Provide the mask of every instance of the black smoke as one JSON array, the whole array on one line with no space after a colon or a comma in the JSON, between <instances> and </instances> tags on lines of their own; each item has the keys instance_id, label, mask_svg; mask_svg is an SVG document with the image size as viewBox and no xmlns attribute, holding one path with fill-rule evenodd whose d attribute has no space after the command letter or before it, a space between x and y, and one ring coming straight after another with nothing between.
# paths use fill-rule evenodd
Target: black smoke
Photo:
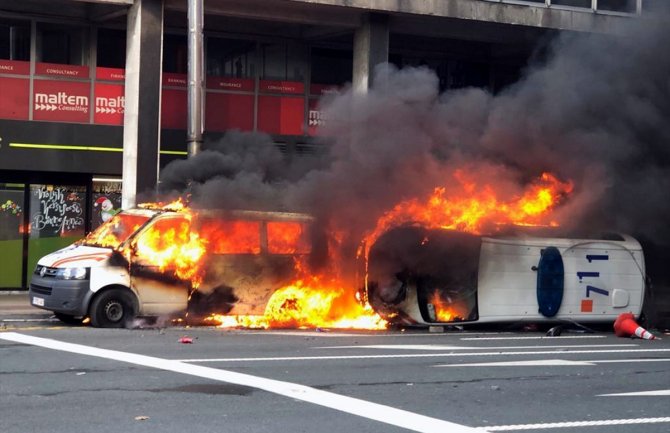
<instances>
[{"instance_id":1,"label":"black smoke","mask_svg":"<svg viewBox=\"0 0 670 433\"><path fill-rule=\"evenodd\" d=\"M546 170L575 183L575 192L557 211L557 218L565 227L589 231L623 231L670 247L670 136L670 24L659 12L652 18L634 18L610 35L563 33L554 40L543 64L530 65L520 81L495 95L483 89L469 88L438 93L438 77L428 68L399 69L385 64L376 69L373 88L366 94L357 94L348 88L320 102L327 124L322 129L323 154L309 159L288 161L266 135L230 132L218 143L206 143L204 152L192 159L172 163L162 171L161 190L191 193L194 206L302 211L315 215L325 225L345 231L344 254L352 254L364 233L374 228L378 217L404 199L427 196L436 186L454 187L454 171L467 170L483 183L494 183L504 197L518 196L526 185Z\"/></svg>"}]
</instances>

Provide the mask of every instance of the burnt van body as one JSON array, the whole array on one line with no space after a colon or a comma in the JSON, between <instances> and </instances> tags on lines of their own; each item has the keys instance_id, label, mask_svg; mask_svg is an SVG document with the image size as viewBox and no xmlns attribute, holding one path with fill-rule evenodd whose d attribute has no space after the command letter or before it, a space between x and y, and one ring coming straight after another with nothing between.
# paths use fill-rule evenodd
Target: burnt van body
<instances>
[{"instance_id":1,"label":"burnt van body","mask_svg":"<svg viewBox=\"0 0 670 433\"><path fill-rule=\"evenodd\" d=\"M296 260L311 253L310 233L311 217L293 213L244 211L197 211L192 213L149 209L131 209L118 214L84 239L40 259L31 280L29 292L32 305L54 312L62 321L74 323L89 315L93 327L125 327L135 316L151 316L180 315L188 311L201 315L215 312L225 314L263 314L265 306L273 293L293 278ZM195 268L186 264L182 271L199 270L199 275L180 275L174 264L165 264L163 255L177 244L172 237L195 232L204 239L208 251ZM287 230L293 235L286 239ZM184 250L186 256L191 252Z\"/></svg>"},{"instance_id":2,"label":"burnt van body","mask_svg":"<svg viewBox=\"0 0 670 433\"><path fill-rule=\"evenodd\" d=\"M572 321L588 323L613 322L620 313L629 312L640 317L646 286L645 262L641 245L630 236L614 234L591 239L535 236L518 234L505 236L480 236L439 229L433 230L417 227L403 227L389 231L378 240L370 250L367 292L369 301L375 310L390 321L407 325L456 324L504 322L549 322Z\"/></svg>"}]
</instances>

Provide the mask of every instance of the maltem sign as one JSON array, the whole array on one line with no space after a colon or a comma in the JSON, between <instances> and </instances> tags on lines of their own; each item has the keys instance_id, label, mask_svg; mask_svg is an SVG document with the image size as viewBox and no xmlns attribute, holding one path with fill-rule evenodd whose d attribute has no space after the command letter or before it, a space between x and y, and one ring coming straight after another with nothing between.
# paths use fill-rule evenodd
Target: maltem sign
<instances>
[{"instance_id":1,"label":"maltem sign","mask_svg":"<svg viewBox=\"0 0 670 433\"><path fill-rule=\"evenodd\" d=\"M118 125L122 125L125 108L124 86L119 84L114 84L96 83L95 88L95 98L94 123L99 124Z\"/></svg>"},{"instance_id":2,"label":"maltem sign","mask_svg":"<svg viewBox=\"0 0 670 433\"><path fill-rule=\"evenodd\" d=\"M90 83L85 83L42 80L35 80L34 85L34 93L33 116L35 120L75 122L85 123L89 121L90 97L89 99L90 87Z\"/></svg>"}]
</instances>

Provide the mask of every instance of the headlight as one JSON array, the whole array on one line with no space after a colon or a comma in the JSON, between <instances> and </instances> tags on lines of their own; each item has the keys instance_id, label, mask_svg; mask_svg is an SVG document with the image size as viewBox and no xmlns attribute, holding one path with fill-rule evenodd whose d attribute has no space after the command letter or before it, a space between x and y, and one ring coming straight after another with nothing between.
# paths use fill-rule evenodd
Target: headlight
<instances>
[{"instance_id":1,"label":"headlight","mask_svg":"<svg viewBox=\"0 0 670 433\"><path fill-rule=\"evenodd\" d=\"M68 280L72 279L76 279L80 280L82 279L86 279L88 275L88 268L82 267L78 267L74 268L62 268L58 270L56 274L56 278Z\"/></svg>"}]
</instances>

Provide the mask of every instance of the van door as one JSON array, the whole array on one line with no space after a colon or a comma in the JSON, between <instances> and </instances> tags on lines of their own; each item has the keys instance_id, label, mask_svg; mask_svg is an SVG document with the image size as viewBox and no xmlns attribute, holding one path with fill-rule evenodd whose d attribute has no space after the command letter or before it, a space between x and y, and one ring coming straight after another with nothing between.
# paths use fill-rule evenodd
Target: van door
<instances>
[{"instance_id":1,"label":"van door","mask_svg":"<svg viewBox=\"0 0 670 433\"><path fill-rule=\"evenodd\" d=\"M188 277L181 272L183 264L176 263L175 259L181 253L180 249L191 240L190 221L186 216L178 214L167 214L157 218L144 228L131 243L132 250L130 267L131 281L131 286L138 296L140 303L140 315L158 315L178 313L186 310L187 302L192 283Z\"/></svg>"}]
</instances>

